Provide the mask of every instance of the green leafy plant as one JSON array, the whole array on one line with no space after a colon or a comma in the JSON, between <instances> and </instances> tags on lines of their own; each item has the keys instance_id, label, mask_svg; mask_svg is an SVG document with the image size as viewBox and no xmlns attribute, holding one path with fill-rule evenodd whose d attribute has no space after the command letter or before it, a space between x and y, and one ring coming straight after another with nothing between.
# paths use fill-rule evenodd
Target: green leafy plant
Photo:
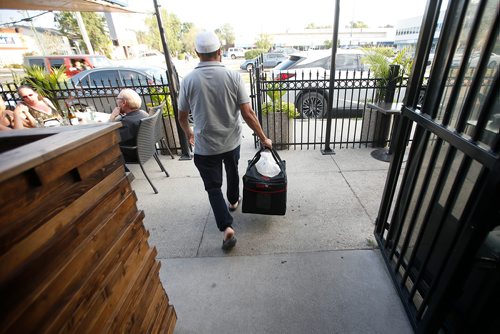
<instances>
[{"instance_id":1,"label":"green leafy plant","mask_svg":"<svg viewBox=\"0 0 500 334\"><path fill-rule=\"evenodd\" d=\"M412 56L410 53L409 48L404 48L397 52L393 60L393 64L396 64L401 66L401 70L400 75L404 74L409 75L413 66L414 61L413 60Z\"/></svg>"},{"instance_id":2,"label":"green leafy plant","mask_svg":"<svg viewBox=\"0 0 500 334\"><path fill-rule=\"evenodd\" d=\"M393 55L392 53L388 54L387 48L372 48L368 49L364 49L365 54L362 58L362 63L370 65L370 70L376 78L379 78L383 80L387 80L389 76L391 63L390 59Z\"/></svg>"},{"instance_id":3,"label":"green leafy plant","mask_svg":"<svg viewBox=\"0 0 500 334\"><path fill-rule=\"evenodd\" d=\"M380 79L380 87L385 87L389 84L391 69L391 65L400 65L399 72L395 76L399 78L405 74L408 75L410 72L413 64L413 60L406 47L395 53L392 48L382 47L377 48L367 48L363 49L365 54L362 58L362 63L370 65L370 71L374 74L375 78ZM385 96L385 89L379 88L378 91L378 97L381 101Z\"/></svg>"},{"instance_id":4,"label":"green leafy plant","mask_svg":"<svg viewBox=\"0 0 500 334\"><path fill-rule=\"evenodd\" d=\"M295 105L292 103L285 102L281 99L286 92L285 90L279 89L279 84L268 84L266 94L270 99L270 101L265 102L261 107L263 114L267 114L273 112L277 112L286 113L290 119L295 118L299 116L299 114L296 110Z\"/></svg>"},{"instance_id":5,"label":"green leafy plant","mask_svg":"<svg viewBox=\"0 0 500 334\"><path fill-rule=\"evenodd\" d=\"M151 87L149 90L152 102L147 104L148 107L151 107L159 105L165 102L162 112L164 117L174 117L174 110L172 104L171 96L169 93L169 87Z\"/></svg>"}]
</instances>

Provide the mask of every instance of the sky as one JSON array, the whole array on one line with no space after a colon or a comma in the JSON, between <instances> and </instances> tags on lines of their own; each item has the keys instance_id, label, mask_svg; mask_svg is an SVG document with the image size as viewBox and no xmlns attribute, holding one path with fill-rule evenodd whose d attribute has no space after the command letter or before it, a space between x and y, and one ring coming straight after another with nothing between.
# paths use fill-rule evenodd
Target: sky
<instances>
[{"instance_id":1,"label":"sky","mask_svg":"<svg viewBox=\"0 0 500 334\"><path fill-rule=\"evenodd\" d=\"M300 5L293 1L275 0L253 0L245 2L240 2L236 0L199 1L173 0L159 0L160 5L170 13L174 14L183 22L193 22L197 28L204 30L214 30L221 27L227 23L233 27L236 35L248 39L250 35L257 37L261 33L273 33L299 30L305 28L308 24L313 23L317 26L333 26L335 0L311 0L303 1ZM390 24L394 26L399 20L422 15L424 11L427 0L340 0L340 28L352 21L362 21L372 28ZM128 0L129 7L133 10L154 12L153 0ZM53 17L49 14L36 19L35 24L42 26L53 25ZM10 19L0 11L0 23ZM139 28L144 25L140 21L133 25ZM37 13L30 11L31 15Z\"/></svg>"},{"instance_id":2,"label":"sky","mask_svg":"<svg viewBox=\"0 0 500 334\"><path fill-rule=\"evenodd\" d=\"M182 22L193 22L197 27L209 30L213 30L220 27L225 23L229 23L234 28L236 33L264 33L283 32L287 30L293 30L302 29L310 23L314 23L318 26L333 25L335 5L335 0L309 0L300 2L277 0L252 0L235 4L236 0L196 1L161 0L161 5L170 13L176 14ZM389 24L395 25L398 20L418 16L423 14L427 0L340 0L340 27L346 26L350 21L363 21L371 27L377 27ZM129 5L133 7L140 2L144 4L143 0L129 0Z\"/></svg>"}]
</instances>

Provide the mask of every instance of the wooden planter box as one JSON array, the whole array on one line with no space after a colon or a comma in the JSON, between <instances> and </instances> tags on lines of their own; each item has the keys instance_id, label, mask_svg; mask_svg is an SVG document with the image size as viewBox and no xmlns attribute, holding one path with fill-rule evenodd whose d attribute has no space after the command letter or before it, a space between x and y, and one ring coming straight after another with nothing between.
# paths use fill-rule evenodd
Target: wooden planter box
<instances>
[{"instance_id":1,"label":"wooden planter box","mask_svg":"<svg viewBox=\"0 0 500 334\"><path fill-rule=\"evenodd\" d=\"M0 333L125 333L172 333L176 322L176 313L169 301L159 278L160 263L156 260L156 249L149 246L147 239L149 235L143 224L144 212L137 209L135 195L126 176L119 147L118 123L96 125L9 131L0 134L0 200L2 209L0 215Z\"/></svg>"},{"instance_id":2,"label":"wooden planter box","mask_svg":"<svg viewBox=\"0 0 500 334\"><path fill-rule=\"evenodd\" d=\"M165 128L166 134L165 138L168 146L172 152L176 153L177 152L177 148L180 147L180 142L178 132L178 128L177 128L174 116L170 116L172 117L164 117L163 120ZM162 154L169 154L167 153L163 153L162 151Z\"/></svg>"},{"instance_id":3,"label":"wooden planter box","mask_svg":"<svg viewBox=\"0 0 500 334\"><path fill-rule=\"evenodd\" d=\"M293 137L290 125L290 120L287 113L275 112L270 113L262 115L262 127L264 132L273 142L273 147L278 150L286 149L290 146L287 144L290 143Z\"/></svg>"}]
</instances>

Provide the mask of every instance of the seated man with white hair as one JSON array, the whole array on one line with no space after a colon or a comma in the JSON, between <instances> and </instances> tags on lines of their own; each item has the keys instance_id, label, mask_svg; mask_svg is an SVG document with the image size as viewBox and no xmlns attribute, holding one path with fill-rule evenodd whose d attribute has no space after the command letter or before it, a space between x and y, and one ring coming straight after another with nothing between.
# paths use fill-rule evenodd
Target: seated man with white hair
<instances>
[{"instance_id":1,"label":"seated man with white hair","mask_svg":"<svg viewBox=\"0 0 500 334\"><path fill-rule=\"evenodd\" d=\"M132 146L136 145L136 139L138 132L140 120L148 116L148 113L140 109L142 102L141 98L133 89L123 89L118 95L116 99L117 101L117 107L112 112L110 116L110 121L122 121L122 126L119 130L121 138L120 144L125 145ZM127 150L122 150L122 153L126 162L137 162L137 158L134 153Z\"/></svg>"}]
</instances>

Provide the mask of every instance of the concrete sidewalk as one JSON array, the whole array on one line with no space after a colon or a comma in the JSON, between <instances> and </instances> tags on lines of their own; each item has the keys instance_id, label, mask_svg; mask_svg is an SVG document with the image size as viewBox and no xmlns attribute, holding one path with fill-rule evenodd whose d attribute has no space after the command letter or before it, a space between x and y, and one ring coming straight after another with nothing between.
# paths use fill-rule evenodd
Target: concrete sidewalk
<instances>
[{"instance_id":1,"label":"concrete sidewalk","mask_svg":"<svg viewBox=\"0 0 500 334\"><path fill-rule=\"evenodd\" d=\"M129 165L135 176L132 185L138 197L138 206L146 212L145 224L150 232L149 242L156 247L162 264L161 277L165 289L177 311L178 319L175 333L412 333L411 327L373 237L374 224L389 164L373 159L370 155L371 149L350 149L335 150L335 155L324 156L319 150L293 150L280 151L281 157L287 161L288 188L287 197L287 214L283 216L271 216L243 214L240 208L234 213L237 245L228 255L221 251L222 235L218 230L200 177L192 161L173 160L168 156L160 156L171 177L165 178L152 158L145 168L160 192L156 196L137 165ZM247 162L256 152L250 132L246 130L241 149L240 174L244 174Z\"/></svg>"}]
</instances>

